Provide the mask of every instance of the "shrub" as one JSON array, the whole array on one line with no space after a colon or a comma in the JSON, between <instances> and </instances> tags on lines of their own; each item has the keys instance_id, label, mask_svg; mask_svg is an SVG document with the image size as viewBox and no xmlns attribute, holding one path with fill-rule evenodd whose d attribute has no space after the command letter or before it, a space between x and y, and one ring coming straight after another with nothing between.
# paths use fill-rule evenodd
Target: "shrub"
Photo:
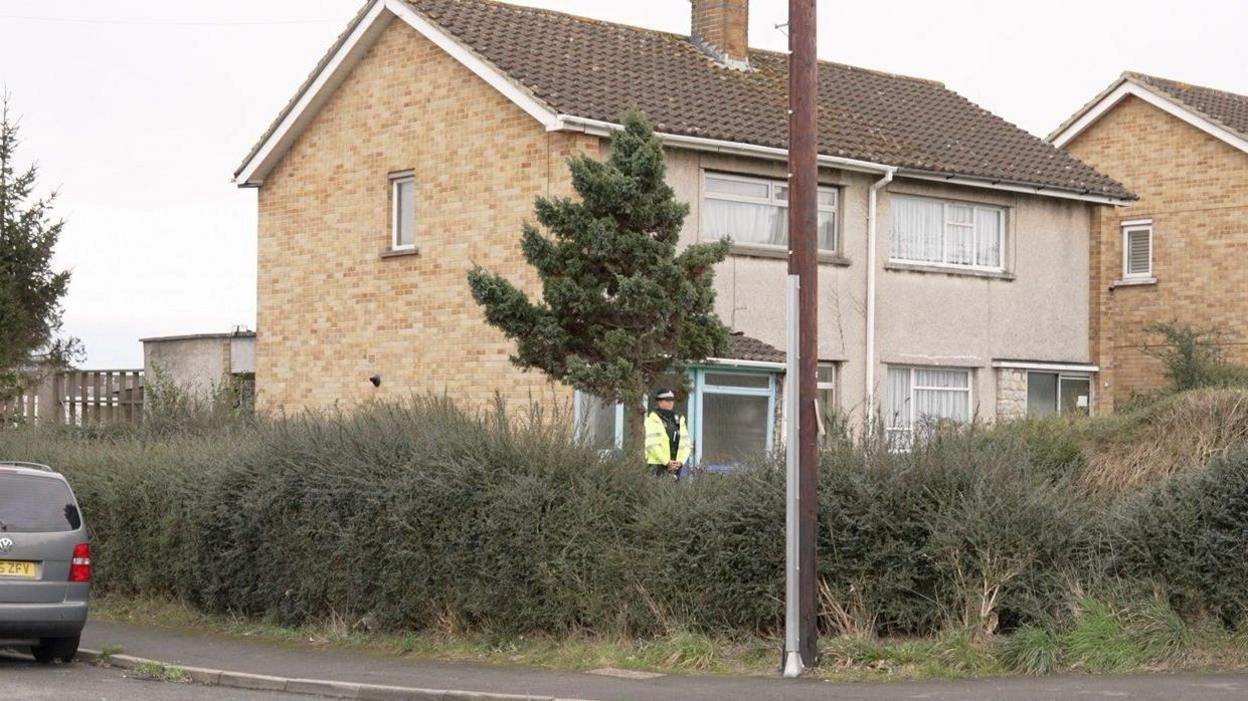
<instances>
[{"instance_id":1,"label":"shrub","mask_svg":"<svg viewBox=\"0 0 1248 701\"><path fill-rule=\"evenodd\" d=\"M1226 333L1216 329L1203 329L1171 322L1147 324L1143 329L1148 333L1161 336L1164 343L1154 346L1144 346L1144 352L1159 359L1164 365L1173 390L1182 391L1208 387L1248 387L1248 369L1227 363L1222 347L1226 342Z\"/></svg>"},{"instance_id":2,"label":"shrub","mask_svg":"<svg viewBox=\"0 0 1248 701\"><path fill-rule=\"evenodd\" d=\"M1118 514L1114 568L1116 573L1127 579L1160 582L1177 610L1194 617L1210 613L1230 625L1242 624L1248 600L1248 452L1240 451L1232 456L1214 461L1207 469L1177 476L1156 486L1123 505Z\"/></svg>"},{"instance_id":3,"label":"shrub","mask_svg":"<svg viewBox=\"0 0 1248 701\"><path fill-rule=\"evenodd\" d=\"M642 467L600 455L571 441L563 408L511 416L501 408L472 414L441 398L419 398L403 404L374 404L351 413L239 422L169 434L28 428L0 431L0 455L54 464L74 482L92 531L101 591L176 598L212 613L235 613L293 624L333 619L383 628L513 633L578 631L645 636L776 633L783 627L784 471L767 462L727 475L705 475L677 483L649 478ZM832 441L822 455L819 480L819 576L824 630L858 636L948 634L978 643L995 632L1023 631L1013 665L1030 670L1049 666L1034 629L1056 631L1069 622L1070 581L1096 581L1106 572L1146 587L1159 581L1166 604L1187 615L1208 611L1237 621L1248 594L1244 548L1248 500L1248 461L1240 457L1174 477L1136 497L1129 487L1105 520L1100 498L1079 490L1078 441L1092 471L1101 428L1049 422L938 433L906 453L888 452L875 442ZM1176 619L1132 613L1131 626L1146 619L1162 639ZM1097 635L1094 620L1072 640Z\"/></svg>"}]
</instances>

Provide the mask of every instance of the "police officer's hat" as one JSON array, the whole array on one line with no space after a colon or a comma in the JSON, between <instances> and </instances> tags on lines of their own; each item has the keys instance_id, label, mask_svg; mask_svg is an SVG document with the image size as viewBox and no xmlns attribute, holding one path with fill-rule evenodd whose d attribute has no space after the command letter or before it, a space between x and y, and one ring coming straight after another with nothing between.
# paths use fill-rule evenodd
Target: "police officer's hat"
<instances>
[{"instance_id":1,"label":"police officer's hat","mask_svg":"<svg viewBox=\"0 0 1248 701\"><path fill-rule=\"evenodd\" d=\"M660 389L655 395L656 401L667 400L676 400L676 395L672 390L668 389Z\"/></svg>"}]
</instances>

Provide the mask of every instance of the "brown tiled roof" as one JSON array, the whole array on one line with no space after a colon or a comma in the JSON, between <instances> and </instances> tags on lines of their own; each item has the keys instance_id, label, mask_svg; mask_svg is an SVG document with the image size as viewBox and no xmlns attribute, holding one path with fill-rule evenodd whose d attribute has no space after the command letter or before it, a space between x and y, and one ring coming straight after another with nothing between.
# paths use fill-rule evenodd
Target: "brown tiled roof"
<instances>
[{"instance_id":1,"label":"brown tiled roof","mask_svg":"<svg viewBox=\"0 0 1248 701\"><path fill-rule=\"evenodd\" d=\"M1134 72L1125 72L1122 77L1138 83L1174 100L1205 118L1243 137L1248 139L1248 96L1228 92Z\"/></svg>"},{"instance_id":2,"label":"brown tiled roof","mask_svg":"<svg viewBox=\"0 0 1248 701\"><path fill-rule=\"evenodd\" d=\"M784 363L787 359L784 352L764 342L737 332L730 335L730 348L726 359L762 362Z\"/></svg>"},{"instance_id":3,"label":"brown tiled roof","mask_svg":"<svg viewBox=\"0 0 1248 701\"><path fill-rule=\"evenodd\" d=\"M681 35L592 20L561 13L481 0L405 0L410 5L534 95L556 113L615 123L627 108L640 108L661 132L778 148L787 146L787 60L784 54L751 49L749 72L721 66ZM1125 187L1051 145L979 107L939 83L821 61L819 119L820 149L823 154L896 166L905 171L967 177L1120 198L1132 197Z\"/></svg>"}]
</instances>

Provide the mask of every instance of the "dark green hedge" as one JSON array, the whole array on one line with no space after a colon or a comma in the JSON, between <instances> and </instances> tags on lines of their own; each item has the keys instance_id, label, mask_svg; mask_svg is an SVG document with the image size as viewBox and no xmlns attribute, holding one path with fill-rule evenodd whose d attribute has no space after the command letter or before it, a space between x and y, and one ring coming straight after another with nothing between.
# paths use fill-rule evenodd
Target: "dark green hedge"
<instances>
[{"instance_id":1,"label":"dark green hedge","mask_svg":"<svg viewBox=\"0 0 1248 701\"><path fill-rule=\"evenodd\" d=\"M775 632L783 624L784 474L766 465L723 476L704 476L678 484L649 477L641 466L603 458L568 441L558 417L467 415L445 400L421 399L402 405L375 405L348 415L288 419L180 437L131 435L84 437L71 432L27 429L0 432L0 455L48 462L71 477L93 533L99 588L117 593L177 597L211 612L236 612L292 624L336 616L371 619L386 628L472 629L505 632L588 630L642 635L682 628L718 632ZM928 634L954 625L990 629L1044 621L1068 609L1072 582L1087 582L1105 573L1166 583L1189 609L1209 609L1237 621L1245 598L1248 462L1222 461L1208 472L1175 481L1104 516L1100 503L1085 503L1052 458L1012 432L941 437L909 454L841 444L825 452L820 477L819 568L825 591L826 624L890 633Z\"/></svg>"}]
</instances>

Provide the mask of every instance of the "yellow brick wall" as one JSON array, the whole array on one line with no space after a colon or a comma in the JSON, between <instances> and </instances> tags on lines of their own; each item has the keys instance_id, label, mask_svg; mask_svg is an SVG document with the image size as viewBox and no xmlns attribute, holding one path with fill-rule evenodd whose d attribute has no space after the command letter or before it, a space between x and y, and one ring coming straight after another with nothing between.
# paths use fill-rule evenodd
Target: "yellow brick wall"
<instances>
[{"instance_id":1,"label":"yellow brick wall","mask_svg":"<svg viewBox=\"0 0 1248 701\"><path fill-rule=\"evenodd\" d=\"M512 344L485 322L467 287L466 274L474 262L500 272L534 292L537 278L519 253L519 232L538 195L572 193L564 160L572 153L600 154L597 138L547 133L542 126L401 21L389 26L267 179L259 192L257 408L267 412L354 405L375 398L399 398L422 392L447 393L475 404L491 401L497 389L511 400L568 398L567 389L553 387L539 372L522 373L508 362ZM414 169L417 185L416 255L382 258L390 243L390 172ZM367 381L374 373L383 376L378 390Z\"/></svg>"},{"instance_id":2,"label":"yellow brick wall","mask_svg":"<svg viewBox=\"0 0 1248 701\"><path fill-rule=\"evenodd\" d=\"M1183 324L1220 329L1228 333L1227 354L1233 361L1248 363L1248 276L1243 273L1243 262L1248 255L1248 155L1135 97L1128 97L1065 147L1075 156L1121 182L1141 198L1126 208L1102 208L1092 239L1091 278L1093 357L1101 367L1101 410L1167 384L1160 362L1140 350L1150 340L1141 328L1148 323L1176 321ZM1122 276L1122 220L1153 219L1155 285L1113 286Z\"/></svg>"}]
</instances>

